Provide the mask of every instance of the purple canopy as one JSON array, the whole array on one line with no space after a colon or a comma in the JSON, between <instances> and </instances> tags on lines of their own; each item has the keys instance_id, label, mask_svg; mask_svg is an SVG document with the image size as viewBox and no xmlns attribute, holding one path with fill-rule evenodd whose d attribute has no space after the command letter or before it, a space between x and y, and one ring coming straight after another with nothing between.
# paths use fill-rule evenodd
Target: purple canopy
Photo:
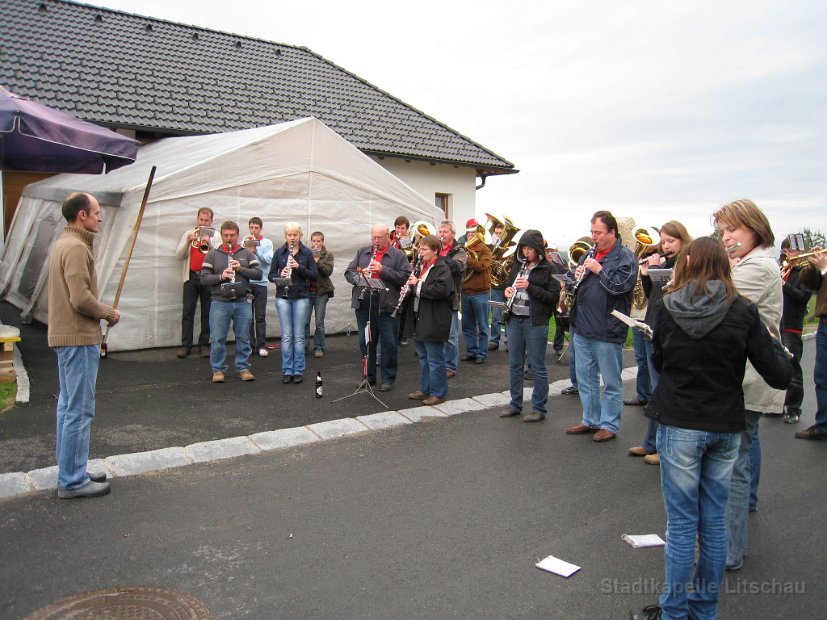
<instances>
[{"instance_id":1,"label":"purple canopy","mask_svg":"<svg viewBox=\"0 0 827 620\"><path fill-rule=\"evenodd\" d=\"M134 162L139 145L137 141L100 126L79 119L69 114L42 105L10 92L0 85L0 170L43 172L99 173L105 170L110 171Z\"/></svg>"}]
</instances>

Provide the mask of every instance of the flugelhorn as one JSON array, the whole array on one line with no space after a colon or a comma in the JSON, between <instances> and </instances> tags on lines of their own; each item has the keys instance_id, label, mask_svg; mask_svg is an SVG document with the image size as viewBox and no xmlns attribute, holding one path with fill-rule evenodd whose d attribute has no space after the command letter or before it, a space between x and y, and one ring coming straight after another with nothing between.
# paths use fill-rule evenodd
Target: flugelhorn
<instances>
[{"instance_id":1,"label":"flugelhorn","mask_svg":"<svg viewBox=\"0 0 827 620\"><path fill-rule=\"evenodd\" d=\"M203 226L196 226L194 230L194 237L191 244L193 248L198 249L201 253L205 254L209 252L211 248L211 236L210 231L213 229Z\"/></svg>"}]
</instances>

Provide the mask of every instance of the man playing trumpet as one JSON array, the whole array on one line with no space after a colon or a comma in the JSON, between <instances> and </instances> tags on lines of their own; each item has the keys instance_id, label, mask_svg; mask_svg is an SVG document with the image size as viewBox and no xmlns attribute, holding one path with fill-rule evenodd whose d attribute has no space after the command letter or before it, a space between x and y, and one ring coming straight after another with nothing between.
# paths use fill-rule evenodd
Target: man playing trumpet
<instances>
[{"instance_id":1,"label":"man playing trumpet","mask_svg":"<svg viewBox=\"0 0 827 620\"><path fill-rule=\"evenodd\" d=\"M177 358L185 358L189 356L193 343L193 335L195 311L200 299L201 306L198 342L201 357L209 357L210 330L209 326L210 296L209 288L201 285L200 274L206 254L221 243L221 237L214 229L211 236L206 234L213 224L214 213L209 207L198 209L196 226L183 234L175 255L183 264L183 302L181 347L177 353Z\"/></svg>"}]
</instances>

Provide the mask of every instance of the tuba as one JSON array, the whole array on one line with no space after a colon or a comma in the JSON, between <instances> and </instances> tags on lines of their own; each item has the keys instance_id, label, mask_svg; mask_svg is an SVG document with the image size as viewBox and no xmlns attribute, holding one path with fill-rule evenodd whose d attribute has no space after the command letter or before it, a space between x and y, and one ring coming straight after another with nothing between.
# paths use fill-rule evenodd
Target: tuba
<instances>
[{"instance_id":1,"label":"tuba","mask_svg":"<svg viewBox=\"0 0 827 620\"><path fill-rule=\"evenodd\" d=\"M508 216L504 216L502 221L487 212L486 214L487 219L490 224L488 230L493 240L494 231L497 225L503 225L503 232L498 244L492 249L493 259L491 277L492 286L499 287L505 286L508 276L509 270L514 259L514 252L508 253L516 244L512 240L521 229L515 226L512 221Z\"/></svg>"},{"instance_id":2,"label":"tuba","mask_svg":"<svg viewBox=\"0 0 827 620\"><path fill-rule=\"evenodd\" d=\"M660 238L658 233L655 228L638 227L634 229L633 236L635 240L635 244L633 252L640 263L644 255L652 252L660 243ZM644 293L639 270L638 275L633 291L633 307L641 311L647 305L647 300Z\"/></svg>"}]
</instances>

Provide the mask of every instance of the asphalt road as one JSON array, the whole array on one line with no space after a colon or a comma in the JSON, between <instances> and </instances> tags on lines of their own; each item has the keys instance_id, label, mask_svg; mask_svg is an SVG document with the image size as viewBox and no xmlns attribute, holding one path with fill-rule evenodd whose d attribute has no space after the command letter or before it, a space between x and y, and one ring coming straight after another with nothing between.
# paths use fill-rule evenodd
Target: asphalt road
<instances>
[{"instance_id":1,"label":"asphalt road","mask_svg":"<svg viewBox=\"0 0 827 620\"><path fill-rule=\"evenodd\" d=\"M665 521L657 469L625 454L642 436L646 422L638 409L625 408L619 439L602 445L562 431L580 418L577 398L556 396L545 423L531 425L479 411L333 441L115 480L110 496L94 500L58 501L51 491L0 501L0 617L14 619L61 599L85 592L121 586L157 586L188 593L204 602L214 618L627 618L629 608L654 602L663 571L662 549L633 549L619 538L625 533L664 533ZM759 510L750 517L750 552L743 570L728 574L720 609L722 618L824 618L823 546L819 542L825 518L825 443L795 440L792 426L765 417L761 432L764 456ZM550 554L583 567L568 580L539 570L533 564ZM809 387L801 427L812 422L815 400ZM805 344L805 362L811 377L814 342ZM152 403L171 403L161 389ZM346 413L371 399L359 396ZM178 408L159 414L174 422Z\"/></svg>"}]
</instances>

